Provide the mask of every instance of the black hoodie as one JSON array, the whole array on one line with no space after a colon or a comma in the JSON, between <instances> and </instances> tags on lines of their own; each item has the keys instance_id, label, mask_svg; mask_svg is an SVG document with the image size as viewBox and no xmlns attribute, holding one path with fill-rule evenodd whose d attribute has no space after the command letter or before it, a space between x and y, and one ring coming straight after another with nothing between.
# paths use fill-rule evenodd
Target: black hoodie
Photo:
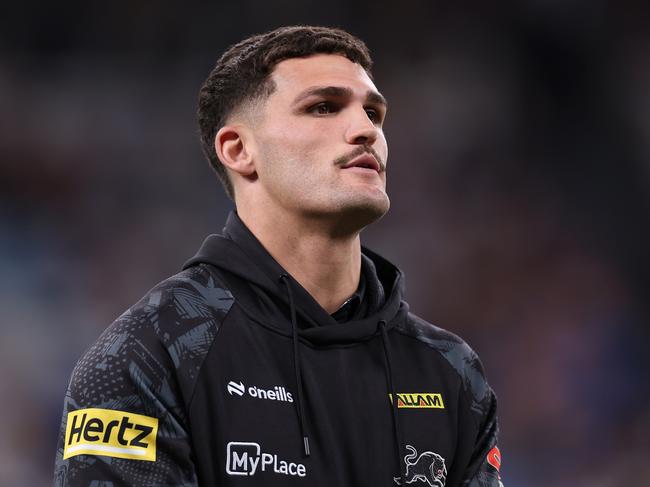
<instances>
[{"instance_id":1,"label":"black hoodie","mask_svg":"<svg viewBox=\"0 0 650 487\"><path fill-rule=\"evenodd\" d=\"M393 264L363 248L361 299L346 314L352 319L341 323L328 313L273 259L233 212L228 219L223 235L210 235L182 272L159 284L111 325L77 363L66 396L56 462L55 486L119 486L363 486L418 485L434 487L499 487L496 398L485 380L478 356L458 337L413 315L403 299L403 275Z\"/></svg>"}]
</instances>

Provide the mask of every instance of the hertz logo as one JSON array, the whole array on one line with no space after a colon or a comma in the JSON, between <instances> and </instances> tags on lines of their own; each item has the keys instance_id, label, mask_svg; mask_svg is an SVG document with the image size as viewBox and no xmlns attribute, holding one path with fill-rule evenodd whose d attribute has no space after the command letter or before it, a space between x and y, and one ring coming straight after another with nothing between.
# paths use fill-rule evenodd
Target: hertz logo
<instances>
[{"instance_id":1,"label":"hertz logo","mask_svg":"<svg viewBox=\"0 0 650 487\"><path fill-rule=\"evenodd\" d=\"M440 393L397 393L397 408L425 408L444 409L444 402ZM392 404L393 399L392 394L388 394Z\"/></svg>"},{"instance_id":2,"label":"hertz logo","mask_svg":"<svg viewBox=\"0 0 650 487\"><path fill-rule=\"evenodd\" d=\"M158 419L142 415L120 411L94 408L68 412L63 459L83 454L90 454L121 458L155 461L156 457L156 439L158 427Z\"/></svg>"}]
</instances>

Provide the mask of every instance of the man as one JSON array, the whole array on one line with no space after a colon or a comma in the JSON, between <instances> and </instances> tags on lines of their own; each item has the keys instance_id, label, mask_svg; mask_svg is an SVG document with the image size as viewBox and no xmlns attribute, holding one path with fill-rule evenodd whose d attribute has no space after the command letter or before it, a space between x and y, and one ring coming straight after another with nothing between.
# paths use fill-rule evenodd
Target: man
<instances>
[{"instance_id":1,"label":"man","mask_svg":"<svg viewBox=\"0 0 650 487\"><path fill-rule=\"evenodd\" d=\"M236 206L222 234L210 236L181 273L161 283L109 327L76 365L66 398L56 466L56 484L73 486L162 485L189 486L373 486L378 485L499 486L495 395L486 383L478 357L461 339L413 315L402 298L403 276L394 265L360 245L359 232L390 208L385 189L387 146L382 129L387 103L373 83L369 53L362 41L341 30L317 27L287 27L247 39L230 48L221 58L200 91L198 116L204 150Z\"/></svg>"}]
</instances>

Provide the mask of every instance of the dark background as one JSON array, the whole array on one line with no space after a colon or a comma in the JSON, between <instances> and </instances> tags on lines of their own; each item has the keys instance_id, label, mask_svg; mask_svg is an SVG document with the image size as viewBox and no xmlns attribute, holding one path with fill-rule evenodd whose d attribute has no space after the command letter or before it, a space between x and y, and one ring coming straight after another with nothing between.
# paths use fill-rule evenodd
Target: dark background
<instances>
[{"instance_id":1,"label":"dark background","mask_svg":"<svg viewBox=\"0 0 650 487\"><path fill-rule=\"evenodd\" d=\"M647 2L530 0L516 2L362 1L242 2L85 2L11 3L0 7L0 362L0 485L31 486L50 484L64 391L75 361L106 326L157 282L176 272L208 233L219 232L231 206L200 152L194 113L198 88L223 49L247 35L288 24L309 23L343 27L364 39L374 53L376 86L388 97L389 189L393 207L387 217L364 232L364 243L405 269L408 299L416 313L461 335L478 351L499 397L505 486L650 486L650 399L648 373L650 261L650 33Z\"/></svg>"}]
</instances>

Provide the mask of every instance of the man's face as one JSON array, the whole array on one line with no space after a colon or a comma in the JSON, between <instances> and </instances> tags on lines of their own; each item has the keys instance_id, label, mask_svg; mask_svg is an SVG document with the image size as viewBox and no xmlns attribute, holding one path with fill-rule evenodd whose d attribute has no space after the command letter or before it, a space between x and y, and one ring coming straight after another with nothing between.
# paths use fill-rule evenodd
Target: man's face
<instances>
[{"instance_id":1,"label":"man's face","mask_svg":"<svg viewBox=\"0 0 650 487\"><path fill-rule=\"evenodd\" d=\"M294 58L279 62L271 76L277 87L266 101L259 104L260 115L253 131L255 142L255 161L258 180L270 203L282 210L308 217L345 217L348 224L364 226L381 217L389 209L389 200L385 190L386 178L387 145L382 126L386 111L385 103L372 81L362 67L339 55L316 55L305 58Z\"/></svg>"}]
</instances>

